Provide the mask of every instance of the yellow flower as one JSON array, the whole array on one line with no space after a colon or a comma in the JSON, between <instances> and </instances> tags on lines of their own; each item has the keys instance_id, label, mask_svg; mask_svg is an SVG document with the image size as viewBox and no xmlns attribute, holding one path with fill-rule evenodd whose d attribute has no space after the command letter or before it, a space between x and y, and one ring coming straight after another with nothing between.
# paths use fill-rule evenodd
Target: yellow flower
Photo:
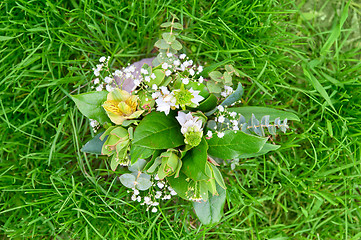
<instances>
[{"instance_id":1,"label":"yellow flower","mask_svg":"<svg viewBox=\"0 0 361 240\"><path fill-rule=\"evenodd\" d=\"M116 88L107 95L107 101L104 102L102 106L105 110L111 121L116 124L121 125L125 119L134 119L139 117L145 110L137 110L138 102L138 96L132 95L126 91Z\"/></svg>"}]
</instances>

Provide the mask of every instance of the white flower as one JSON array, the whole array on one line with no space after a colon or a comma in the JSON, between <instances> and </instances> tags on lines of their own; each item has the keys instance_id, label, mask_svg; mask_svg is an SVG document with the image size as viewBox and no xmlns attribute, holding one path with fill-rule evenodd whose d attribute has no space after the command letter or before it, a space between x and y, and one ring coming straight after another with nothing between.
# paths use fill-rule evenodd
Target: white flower
<instances>
[{"instance_id":1,"label":"white flower","mask_svg":"<svg viewBox=\"0 0 361 240\"><path fill-rule=\"evenodd\" d=\"M198 73L201 73L203 70L203 66L198 66Z\"/></svg>"},{"instance_id":2,"label":"white flower","mask_svg":"<svg viewBox=\"0 0 361 240\"><path fill-rule=\"evenodd\" d=\"M232 117L236 117L237 113L235 112L231 112L230 115Z\"/></svg>"},{"instance_id":3,"label":"white flower","mask_svg":"<svg viewBox=\"0 0 361 240\"><path fill-rule=\"evenodd\" d=\"M132 76L132 74L128 72L127 72L125 76L127 78L131 78Z\"/></svg>"},{"instance_id":4,"label":"white flower","mask_svg":"<svg viewBox=\"0 0 361 240\"><path fill-rule=\"evenodd\" d=\"M104 56L102 56L99 60L99 62L105 62L106 61L106 57Z\"/></svg>"},{"instance_id":5,"label":"white flower","mask_svg":"<svg viewBox=\"0 0 361 240\"><path fill-rule=\"evenodd\" d=\"M106 89L109 93L110 92L114 89L111 85L106 85Z\"/></svg>"},{"instance_id":6,"label":"white flower","mask_svg":"<svg viewBox=\"0 0 361 240\"><path fill-rule=\"evenodd\" d=\"M138 79L134 80L134 82L135 86L139 86L141 82L139 79Z\"/></svg>"},{"instance_id":7,"label":"white flower","mask_svg":"<svg viewBox=\"0 0 361 240\"><path fill-rule=\"evenodd\" d=\"M135 66L132 65L128 68L129 72L134 72L135 70Z\"/></svg>"},{"instance_id":8,"label":"white flower","mask_svg":"<svg viewBox=\"0 0 361 240\"><path fill-rule=\"evenodd\" d=\"M194 76L195 72L193 69L190 69L189 72L191 76Z\"/></svg>"},{"instance_id":9,"label":"white flower","mask_svg":"<svg viewBox=\"0 0 361 240\"><path fill-rule=\"evenodd\" d=\"M186 54L182 54L178 57L181 59L184 59L186 56Z\"/></svg>"},{"instance_id":10,"label":"white flower","mask_svg":"<svg viewBox=\"0 0 361 240\"><path fill-rule=\"evenodd\" d=\"M138 189L134 189L134 195L139 195L139 190Z\"/></svg>"},{"instance_id":11,"label":"white flower","mask_svg":"<svg viewBox=\"0 0 361 240\"><path fill-rule=\"evenodd\" d=\"M173 73L169 70L168 69L165 73L166 76L172 75L170 74Z\"/></svg>"},{"instance_id":12,"label":"white flower","mask_svg":"<svg viewBox=\"0 0 361 240\"><path fill-rule=\"evenodd\" d=\"M230 120L230 121L234 126L238 126L238 121L236 120Z\"/></svg>"},{"instance_id":13,"label":"white flower","mask_svg":"<svg viewBox=\"0 0 361 240\"><path fill-rule=\"evenodd\" d=\"M171 53L167 53L167 57L172 57L174 55Z\"/></svg>"},{"instance_id":14,"label":"white flower","mask_svg":"<svg viewBox=\"0 0 361 240\"><path fill-rule=\"evenodd\" d=\"M147 75L148 73L148 71L146 69L142 68L141 69L141 74Z\"/></svg>"},{"instance_id":15,"label":"white flower","mask_svg":"<svg viewBox=\"0 0 361 240\"><path fill-rule=\"evenodd\" d=\"M210 139L212 136L212 131L208 130L207 135Z\"/></svg>"},{"instance_id":16,"label":"white flower","mask_svg":"<svg viewBox=\"0 0 361 240\"><path fill-rule=\"evenodd\" d=\"M96 91L102 91L103 89L103 85L100 85L96 87Z\"/></svg>"},{"instance_id":17,"label":"white flower","mask_svg":"<svg viewBox=\"0 0 361 240\"><path fill-rule=\"evenodd\" d=\"M153 207L151 211L154 213L157 212L157 208L155 207Z\"/></svg>"},{"instance_id":18,"label":"white flower","mask_svg":"<svg viewBox=\"0 0 361 240\"><path fill-rule=\"evenodd\" d=\"M169 89L168 91L167 87L163 86L161 86L160 89L164 95L166 95L170 94Z\"/></svg>"},{"instance_id":19,"label":"white flower","mask_svg":"<svg viewBox=\"0 0 361 240\"><path fill-rule=\"evenodd\" d=\"M137 199L138 202L141 202L141 196L138 196Z\"/></svg>"},{"instance_id":20,"label":"white flower","mask_svg":"<svg viewBox=\"0 0 361 240\"><path fill-rule=\"evenodd\" d=\"M187 78L182 78L182 83L186 85L189 83L189 79Z\"/></svg>"},{"instance_id":21,"label":"white flower","mask_svg":"<svg viewBox=\"0 0 361 240\"><path fill-rule=\"evenodd\" d=\"M164 112L167 116L169 114L172 104L170 101L164 101L164 98L163 97L159 97L159 98L155 100L156 104L157 104L157 108L156 110L160 112Z\"/></svg>"},{"instance_id":22,"label":"white flower","mask_svg":"<svg viewBox=\"0 0 361 240\"><path fill-rule=\"evenodd\" d=\"M177 120L181 126L181 132L184 136L188 131L190 129L192 129L193 132L201 132L202 130L202 122L198 117L194 117L190 114L192 113L185 114L184 112L178 112L178 116L176 118Z\"/></svg>"},{"instance_id":23,"label":"white flower","mask_svg":"<svg viewBox=\"0 0 361 240\"><path fill-rule=\"evenodd\" d=\"M153 72L151 75L152 80L153 79L157 78L156 77L156 76Z\"/></svg>"},{"instance_id":24,"label":"white flower","mask_svg":"<svg viewBox=\"0 0 361 240\"><path fill-rule=\"evenodd\" d=\"M90 126L94 128L95 127L99 124L96 120L90 119Z\"/></svg>"},{"instance_id":25,"label":"white flower","mask_svg":"<svg viewBox=\"0 0 361 240\"><path fill-rule=\"evenodd\" d=\"M182 65L185 67L187 67L191 65L190 62L191 61L184 61Z\"/></svg>"},{"instance_id":26,"label":"white flower","mask_svg":"<svg viewBox=\"0 0 361 240\"><path fill-rule=\"evenodd\" d=\"M94 79L94 82L92 83L97 84L100 82L99 78Z\"/></svg>"},{"instance_id":27,"label":"white flower","mask_svg":"<svg viewBox=\"0 0 361 240\"><path fill-rule=\"evenodd\" d=\"M238 125L234 125L232 129L236 131L239 130L239 129Z\"/></svg>"},{"instance_id":28,"label":"white flower","mask_svg":"<svg viewBox=\"0 0 361 240\"><path fill-rule=\"evenodd\" d=\"M104 78L104 83L105 81L108 85L109 84L114 80L112 78L107 76L107 77Z\"/></svg>"},{"instance_id":29,"label":"white flower","mask_svg":"<svg viewBox=\"0 0 361 240\"><path fill-rule=\"evenodd\" d=\"M137 200L137 196L136 195L132 195L131 199L132 201L136 201Z\"/></svg>"},{"instance_id":30,"label":"white flower","mask_svg":"<svg viewBox=\"0 0 361 240\"><path fill-rule=\"evenodd\" d=\"M154 177L154 179L158 181L159 180L160 180L158 175L157 173Z\"/></svg>"},{"instance_id":31,"label":"white flower","mask_svg":"<svg viewBox=\"0 0 361 240\"><path fill-rule=\"evenodd\" d=\"M152 87L153 90L157 90L157 88L158 88L156 84L153 84Z\"/></svg>"},{"instance_id":32,"label":"white flower","mask_svg":"<svg viewBox=\"0 0 361 240\"><path fill-rule=\"evenodd\" d=\"M191 88L190 87L189 92L193 95L193 99L192 97L191 102L197 105L199 105L199 101L200 102L205 98L199 95L200 91L196 91Z\"/></svg>"},{"instance_id":33,"label":"white flower","mask_svg":"<svg viewBox=\"0 0 361 240\"><path fill-rule=\"evenodd\" d=\"M221 96L223 97L227 97L228 96L226 92L221 92Z\"/></svg>"},{"instance_id":34,"label":"white flower","mask_svg":"<svg viewBox=\"0 0 361 240\"><path fill-rule=\"evenodd\" d=\"M159 92L155 92L153 93L152 94L152 98L155 99L161 96L161 93ZM156 180L157 180L157 179L156 178Z\"/></svg>"},{"instance_id":35,"label":"white flower","mask_svg":"<svg viewBox=\"0 0 361 240\"><path fill-rule=\"evenodd\" d=\"M225 119L223 115L222 115L218 117L218 122L223 123Z\"/></svg>"},{"instance_id":36,"label":"white flower","mask_svg":"<svg viewBox=\"0 0 361 240\"><path fill-rule=\"evenodd\" d=\"M204 79L201 75L199 78L199 83L203 83Z\"/></svg>"},{"instance_id":37,"label":"white flower","mask_svg":"<svg viewBox=\"0 0 361 240\"><path fill-rule=\"evenodd\" d=\"M173 196L178 194L173 190L171 192L170 190L170 194Z\"/></svg>"},{"instance_id":38,"label":"white flower","mask_svg":"<svg viewBox=\"0 0 361 240\"><path fill-rule=\"evenodd\" d=\"M158 182L157 185L161 190L164 186L165 185L161 182Z\"/></svg>"},{"instance_id":39,"label":"white flower","mask_svg":"<svg viewBox=\"0 0 361 240\"><path fill-rule=\"evenodd\" d=\"M167 63L163 63L162 66L163 69L167 69L168 68L168 64Z\"/></svg>"},{"instance_id":40,"label":"white flower","mask_svg":"<svg viewBox=\"0 0 361 240\"><path fill-rule=\"evenodd\" d=\"M146 196L145 198L144 196L144 203L148 205L151 204L151 198Z\"/></svg>"},{"instance_id":41,"label":"white flower","mask_svg":"<svg viewBox=\"0 0 361 240\"><path fill-rule=\"evenodd\" d=\"M231 95L229 94L233 93L233 88L229 86L224 86L224 88L226 92L227 95Z\"/></svg>"},{"instance_id":42,"label":"white flower","mask_svg":"<svg viewBox=\"0 0 361 240\"><path fill-rule=\"evenodd\" d=\"M218 105L220 106L217 106L217 109L221 112L225 111L224 110L224 107L222 105Z\"/></svg>"},{"instance_id":43,"label":"white flower","mask_svg":"<svg viewBox=\"0 0 361 240\"><path fill-rule=\"evenodd\" d=\"M146 76L145 79L145 81L150 82L150 80L151 80L149 76Z\"/></svg>"},{"instance_id":44,"label":"white flower","mask_svg":"<svg viewBox=\"0 0 361 240\"><path fill-rule=\"evenodd\" d=\"M157 191L155 197L157 199L158 199L162 196L162 192L161 191Z\"/></svg>"},{"instance_id":45,"label":"white flower","mask_svg":"<svg viewBox=\"0 0 361 240\"><path fill-rule=\"evenodd\" d=\"M181 64L179 60L177 59L178 60L174 60L173 64L176 66L179 66Z\"/></svg>"},{"instance_id":46,"label":"white flower","mask_svg":"<svg viewBox=\"0 0 361 240\"><path fill-rule=\"evenodd\" d=\"M224 134L224 132L220 132L218 134L217 132L217 136L220 138L223 138Z\"/></svg>"},{"instance_id":47,"label":"white flower","mask_svg":"<svg viewBox=\"0 0 361 240\"><path fill-rule=\"evenodd\" d=\"M159 204L159 202L154 202L150 205L154 206L158 206Z\"/></svg>"},{"instance_id":48,"label":"white flower","mask_svg":"<svg viewBox=\"0 0 361 240\"><path fill-rule=\"evenodd\" d=\"M94 74L95 76L99 76L100 75L100 71L97 69L92 69L94 70Z\"/></svg>"},{"instance_id":49,"label":"white flower","mask_svg":"<svg viewBox=\"0 0 361 240\"><path fill-rule=\"evenodd\" d=\"M112 74L119 77L123 76L122 75L122 71L118 70L117 70Z\"/></svg>"}]
</instances>

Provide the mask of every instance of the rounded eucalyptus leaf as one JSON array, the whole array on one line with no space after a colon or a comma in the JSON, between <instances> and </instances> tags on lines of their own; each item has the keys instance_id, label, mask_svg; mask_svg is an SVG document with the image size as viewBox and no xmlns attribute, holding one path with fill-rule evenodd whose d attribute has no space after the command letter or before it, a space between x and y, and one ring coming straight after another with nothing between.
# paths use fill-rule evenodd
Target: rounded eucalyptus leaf
<instances>
[{"instance_id":1,"label":"rounded eucalyptus leaf","mask_svg":"<svg viewBox=\"0 0 361 240\"><path fill-rule=\"evenodd\" d=\"M148 179L144 178L140 176L137 180L136 188L140 190L144 191L148 189L152 186L152 182Z\"/></svg>"},{"instance_id":2,"label":"rounded eucalyptus leaf","mask_svg":"<svg viewBox=\"0 0 361 240\"><path fill-rule=\"evenodd\" d=\"M132 164L128 167L129 171L134 172L142 171L146 164L147 163L146 160L142 159L138 159L138 161L137 161L133 164Z\"/></svg>"},{"instance_id":3,"label":"rounded eucalyptus leaf","mask_svg":"<svg viewBox=\"0 0 361 240\"><path fill-rule=\"evenodd\" d=\"M124 186L128 188L134 188L135 186L136 177L134 175L127 173L128 174L124 174L119 177L119 179Z\"/></svg>"}]
</instances>

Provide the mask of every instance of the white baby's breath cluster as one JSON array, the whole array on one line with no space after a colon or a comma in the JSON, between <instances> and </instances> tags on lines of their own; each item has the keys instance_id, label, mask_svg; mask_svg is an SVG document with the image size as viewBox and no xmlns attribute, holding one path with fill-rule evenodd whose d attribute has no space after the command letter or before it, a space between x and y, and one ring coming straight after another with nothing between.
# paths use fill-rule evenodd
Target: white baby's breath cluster
<instances>
[{"instance_id":1,"label":"white baby's breath cluster","mask_svg":"<svg viewBox=\"0 0 361 240\"><path fill-rule=\"evenodd\" d=\"M96 65L96 68L92 68L93 72L96 77L97 78L93 79L91 88L96 90L97 91L101 91L104 89L109 92L113 90L114 89L113 85L114 81L114 79L111 73L110 74L109 66L110 56L106 57L104 56L99 59L100 63Z\"/></svg>"},{"instance_id":2,"label":"white baby's breath cluster","mask_svg":"<svg viewBox=\"0 0 361 240\"><path fill-rule=\"evenodd\" d=\"M140 205L145 205L147 206L146 211L150 211L154 213L158 211L157 207L160 203L160 201L164 201L169 200L174 196L178 194L163 180L163 181L158 178L158 174L153 177L154 181L152 185L153 187L148 191L148 195L142 197L140 194L139 190L135 188L132 189L133 193L131 197L131 201L135 201L140 203ZM129 194L132 191L128 191Z\"/></svg>"},{"instance_id":3,"label":"white baby's breath cluster","mask_svg":"<svg viewBox=\"0 0 361 240\"><path fill-rule=\"evenodd\" d=\"M93 119L89 119L90 123L90 127L91 126L94 133L98 132L97 131L100 127L99 121L98 123L97 121Z\"/></svg>"}]
</instances>

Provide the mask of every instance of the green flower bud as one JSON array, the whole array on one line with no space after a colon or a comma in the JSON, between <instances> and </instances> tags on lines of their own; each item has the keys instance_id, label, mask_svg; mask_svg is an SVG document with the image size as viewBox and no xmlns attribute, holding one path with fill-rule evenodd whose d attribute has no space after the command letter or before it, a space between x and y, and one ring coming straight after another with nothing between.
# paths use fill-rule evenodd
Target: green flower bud
<instances>
[{"instance_id":1,"label":"green flower bud","mask_svg":"<svg viewBox=\"0 0 361 240\"><path fill-rule=\"evenodd\" d=\"M154 170L160 165L159 169L158 170L158 175L159 179L163 179L166 177L171 176L175 174L175 178L179 176L179 172L181 168L182 164L182 162L176 153L178 151L170 149L166 152L162 153L154 162L153 165L147 171L151 173L156 171Z\"/></svg>"},{"instance_id":2,"label":"green flower bud","mask_svg":"<svg viewBox=\"0 0 361 240\"><path fill-rule=\"evenodd\" d=\"M189 129L188 127L188 132L186 132L184 136L185 138L184 142L189 145L194 147L199 145L202 139L203 132L195 131L194 131L191 126Z\"/></svg>"},{"instance_id":3,"label":"green flower bud","mask_svg":"<svg viewBox=\"0 0 361 240\"><path fill-rule=\"evenodd\" d=\"M101 139L103 139L107 136L108 136L107 140L105 142L102 147L102 154L110 156L114 154L113 158L116 159L119 164L124 165L128 165L130 160L126 159L127 155L128 147L130 143L129 134L127 130L125 128L121 127L110 127L101 137Z\"/></svg>"}]
</instances>

